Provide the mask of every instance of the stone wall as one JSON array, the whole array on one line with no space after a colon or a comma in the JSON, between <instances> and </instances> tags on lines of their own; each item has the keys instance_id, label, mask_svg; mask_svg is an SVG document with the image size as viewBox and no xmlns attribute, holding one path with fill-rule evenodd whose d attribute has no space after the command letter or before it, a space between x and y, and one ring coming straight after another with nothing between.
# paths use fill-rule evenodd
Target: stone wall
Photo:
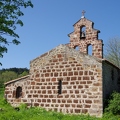
<instances>
[{"instance_id":1,"label":"stone wall","mask_svg":"<svg viewBox=\"0 0 120 120\"><path fill-rule=\"evenodd\" d=\"M120 92L120 78L119 80L120 76L120 69L116 67L116 66L112 64L108 61L104 60L103 63L103 98L104 102L107 98L108 100L108 98L113 91L115 91Z\"/></svg>"},{"instance_id":2,"label":"stone wall","mask_svg":"<svg viewBox=\"0 0 120 120\"><path fill-rule=\"evenodd\" d=\"M29 77L23 78L20 80L11 82L6 84L6 88L5 93L7 94L7 98L10 103L15 106L19 105L22 102L26 103L29 106L39 106L47 109L48 110L52 110L65 113L75 113L73 114L82 113L88 113L91 115L101 116L103 111L102 100L102 65L100 60L84 54L80 53L77 51L64 45L60 45L54 49L35 59L30 63L30 79ZM15 98L14 94L17 86L21 86L23 91L22 92L22 96L19 98ZM61 94L59 94L59 83L60 79L62 81L61 86Z\"/></svg>"},{"instance_id":3,"label":"stone wall","mask_svg":"<svg viewBox=\"0 0 120 120\"><path fill-rule=\"evenodd\" d=\"M84 53L88 54L88 49L89 45L92 45L92 55L98 58L103 58L103 44L102 40L98 40L98 34L100 31L93 28L93 24L95 24L89 20L85 19L87 18L83 18L81 19L73 25L74 27L74 31L68 35L70 38L70 42L69 46L73 48L76 48L77 46L79 47L79 51L83 52ZM85 37L81 37L82 32L82 28L84 27L86 28L84 32L85 32Z\"/></svg>"},{"instance_id":4,"label":"stone wall","mask_svg":"<svg viewBox=\"0 0 120 120\"><path fill-rule=\"evenodd\" d=\"M15 107L16 106L17 106L21 103L27 102L27 93L26 92L29 87L30 87L29 80L30 82L29 75L26 76L22 77L18 79L13 80L6 83L5 84L5 97L10 104ZM17 87L21 87L22 89L22 93L20 94L22 94L20 98L18 99L16 99L16 91Z\"/></svg>"},{"instance_id":5,"label":"stone wall","mask_svg":"<svg viewBox=\"0 0 120 120\"><path fill-rule=\"evenodd\" d=\"M68 113L88 113L91 115L101 116L102 114L102 66L101 61L98 60L87 55L80 53L80 52L65 46L66 45L60 45L51 51L37 58L30 63L30 71L31 79L34 81L31 81L31 88L35 88L33 89L28 89L28 97L32 102L33 106L41 106L49 110L54 110L59 112ZM62 93L60 94L58 93L59 89L58 87L59 85L59 80L62 80Z\"/></svg>"}]
</instances>

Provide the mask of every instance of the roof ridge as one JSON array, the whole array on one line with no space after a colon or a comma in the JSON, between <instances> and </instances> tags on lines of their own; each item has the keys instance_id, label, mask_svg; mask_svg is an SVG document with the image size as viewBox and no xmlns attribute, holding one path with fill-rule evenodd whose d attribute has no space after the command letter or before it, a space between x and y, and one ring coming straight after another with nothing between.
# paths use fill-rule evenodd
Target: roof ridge
<instances>
[{"instance_id":1,"label":"roof ridge","mask_svg":"<svg viewBox=\"0 0 120 120\"><path fill-rule=\"evenodd\" d=\"M22 76L22 77L11 80L3 84L6 85L13 82L21 80L21 79L29 77L31 75L25 75L27 76Z\"/></svg>"}]
</instances>

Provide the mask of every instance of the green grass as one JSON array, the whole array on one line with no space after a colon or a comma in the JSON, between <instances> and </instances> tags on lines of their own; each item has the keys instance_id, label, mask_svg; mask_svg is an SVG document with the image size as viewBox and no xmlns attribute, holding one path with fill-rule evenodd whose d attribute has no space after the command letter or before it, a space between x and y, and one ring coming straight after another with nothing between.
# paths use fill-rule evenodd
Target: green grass
<instances>
[{"instance_id":1,"label":"green grass","mask_svg":"<svg viewBox=\"0 0 120 120\"><path fill-rule=\"evenodd\" d=\"M92 117L88 115L72 115L68 114L64 115L64 114L51 111L47 111L44 109L39 107L35 107L28 109L26 108L25 104L21 104L20 109L19 111L15 110L14 108L10 106L3 97L3 92L0 96L0 120L120 120L119 116L115 116L111 114L106 113L103 117L104 118L100 118Z\"/></svg>"},{"instance_id":2,"label":"green grass","mask_svg":"<svg viewBox=\"0 0 120 120\"><path fill-rule=\"evenodd\" d=\"M45 109L38 107L34 107L29 109L25 109L27 108L23 106L25 105L21 105L20 108L20 110L18 111L14 110L14 108L13 108L6 102L4 101L6 100L0 100L0 108L2 108L2 110L0 112L0 120L98 120L98 118L92 117L91 117L88 115L69 115L71 114L64 115L64 114L51 111L46 111Z\"/></svg>"}]
</instances>

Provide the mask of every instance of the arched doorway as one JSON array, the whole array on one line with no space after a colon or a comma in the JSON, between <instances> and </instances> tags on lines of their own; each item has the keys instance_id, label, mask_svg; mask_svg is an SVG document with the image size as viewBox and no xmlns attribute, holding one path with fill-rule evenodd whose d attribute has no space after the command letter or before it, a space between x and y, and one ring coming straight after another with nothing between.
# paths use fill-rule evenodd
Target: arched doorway
<instances>
[{"instance_id":1,"label":"arched doorway","mask_svg":"<svg viewBox=\"0 0 120 120\"><path fill-rule=\"evenodd\" d=\"M20 98L22 95L22 87L18 86L20 87L17 87L16 92L16 98Z\"/></svg>"}]
</instances>

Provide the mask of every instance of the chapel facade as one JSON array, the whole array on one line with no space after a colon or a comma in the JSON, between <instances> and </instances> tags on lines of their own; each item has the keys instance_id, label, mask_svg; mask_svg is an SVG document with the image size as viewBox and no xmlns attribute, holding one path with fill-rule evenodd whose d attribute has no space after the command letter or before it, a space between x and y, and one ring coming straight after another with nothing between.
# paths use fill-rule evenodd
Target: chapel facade
<instances>
[{"instance_id":1,"label":"chapel facade","mask_svg":"<svg viewBox=\"0 0 120 120\"><path fill-rule=\"evenodd\" d=\"M29 107L36 106L42 107L48 110L52 110L65 113L69 113L78 114L83 113L98 116L102 116L104 107L104 102L113 91L117 91L120 92L120 70L119 68L103 58L103 41L98 38L99 30L93 28L94 23L91 21L85 18L84 13L80 20L79 20L73 25L74 31L68 35L70 38L70 43L64 45L62 44L40 56L30 61L30 71L29 75L5 83L5 97L9 103L13 106L17 106L21 103L26 103ZM88 50L89 46L92 46L92 55L88 55Z\"/></svg>"}]
</instances>

